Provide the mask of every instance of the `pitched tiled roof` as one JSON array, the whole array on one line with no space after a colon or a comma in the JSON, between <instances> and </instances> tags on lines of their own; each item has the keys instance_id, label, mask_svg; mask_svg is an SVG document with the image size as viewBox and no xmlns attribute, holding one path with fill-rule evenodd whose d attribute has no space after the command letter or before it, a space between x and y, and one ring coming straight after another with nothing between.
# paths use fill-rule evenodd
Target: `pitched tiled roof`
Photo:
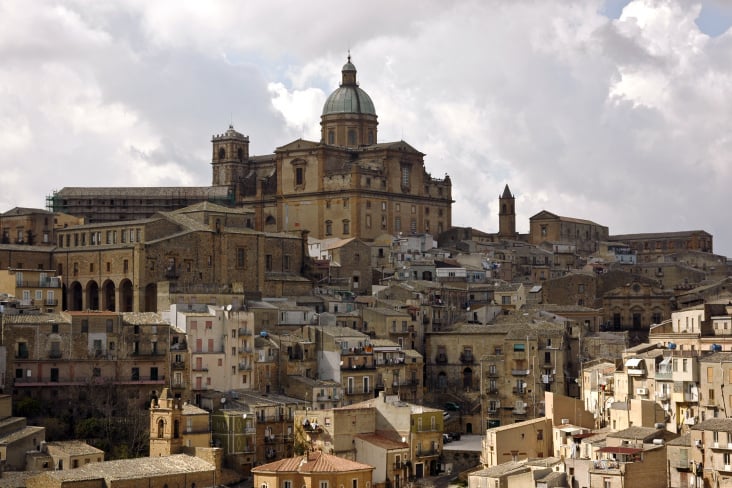
<instances>
[{"instance_id":1,"label":"pitched tiled roof","mask_svg":"<svg viewBox=\"0 0 732 488\"><path fill-rule=\"evenodd\" d=\"M252 469L252 473L277 472L318 473L326 472L347 472L367 470L373 470L374 466L353 461L333 455L327 454L320 451L313 451L303 455L279 460L274 462L262 465Z\"/></svg>"}]
</instances>

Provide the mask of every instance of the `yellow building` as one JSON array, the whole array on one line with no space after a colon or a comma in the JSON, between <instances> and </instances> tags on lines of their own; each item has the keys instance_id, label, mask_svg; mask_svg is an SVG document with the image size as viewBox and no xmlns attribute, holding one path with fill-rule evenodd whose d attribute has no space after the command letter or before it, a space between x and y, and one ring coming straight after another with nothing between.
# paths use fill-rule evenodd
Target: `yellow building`
<instances>
[{"instance_id":1,"label":"yellow building","mask_svg":"<svg viewBox=\"0 0 732 488\"><path fill-rule=\"evenodd\" d=\"M0 270L0 292L15 296L19 301L18 305L22 308L36 308L47 313L56 313L62 311L62 277L56 275L56 270L36 269L20 269L12 267Z\"/></svg>"}]
</instances>

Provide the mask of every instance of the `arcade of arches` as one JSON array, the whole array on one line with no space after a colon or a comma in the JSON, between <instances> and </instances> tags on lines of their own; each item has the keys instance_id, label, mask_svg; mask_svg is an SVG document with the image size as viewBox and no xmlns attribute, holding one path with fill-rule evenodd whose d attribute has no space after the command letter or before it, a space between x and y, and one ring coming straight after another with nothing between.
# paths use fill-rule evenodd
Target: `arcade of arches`
<instances>
[{"instance_id":1,"label":"arcade of arches","mask_svg":"<svg viewBox=\"0 0 732 488\"><path fill-rule=\"evenodd\" d=\"M120 312L131 312L137 310L155 312L157 308L157 285L153 283L146 285L137 296L131 280L124 278L118 284L109 278L100 284L95 280L88 280L83 283L77 280L64 287L64 309L71 311L98 310ZM140 307L135 307L135 301L139 300Z\"/></svg>"}]
</instances>

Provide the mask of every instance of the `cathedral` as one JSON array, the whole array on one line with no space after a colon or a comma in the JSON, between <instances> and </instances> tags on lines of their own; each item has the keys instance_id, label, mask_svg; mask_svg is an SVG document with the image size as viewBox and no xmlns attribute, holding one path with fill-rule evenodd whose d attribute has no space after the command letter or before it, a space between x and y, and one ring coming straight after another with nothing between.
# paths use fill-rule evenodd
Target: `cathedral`
<instances>
[{"instance_id":1,"label":"cathedral","mask_svg":"<svg viewBox=\"0 0 732 488\"><path fill-rule=\"evenodd\" d=\"M423 154L404 141L378 142L378 119L373 101L357 82L357 71L349 56L342 70L341 84L327 97L321 116L321 137L319 142L298 139L275 149L273 154L249 157L249 138L230 126L226 132L212 136L212 185L207 187L66 187L48 197L48 209L85 218L86 223L107 222L147 218L159 211L168 211L205 201L233 207L246 207L254 213L248 224L252 229L268 232L295 232L308 231L311 236L322 239L332 237L371 240L383 234L437 234L451 227L451 183L449 177L433 178L425 169Z\"/></svg>"}]
</instances>

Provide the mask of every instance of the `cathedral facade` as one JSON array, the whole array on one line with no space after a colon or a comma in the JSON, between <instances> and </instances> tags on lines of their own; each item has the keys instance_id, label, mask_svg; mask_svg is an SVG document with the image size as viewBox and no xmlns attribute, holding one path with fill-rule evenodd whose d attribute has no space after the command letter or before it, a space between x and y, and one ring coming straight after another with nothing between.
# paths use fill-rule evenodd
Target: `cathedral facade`
<instances>
[{"instance_id":1,"label":"cathedral facade","mask_svg":"<svg viewBox=\"0 0 732 488\"><path fill-rule=\"evenodd\" d=\"M317 142L298 139L275 149L273 154L249 157L249 138L230 126L227 131L212 137L212 185L207 187L125 188L64 188L48 198L48 208L82 217L89 223L147 218L159 211L168 211L203 201L235 207L247 207L255 213L250 227L265 232L294 232L307 231L315 238L354 237L371 240L383 234L437 234L451 227L451 183L449 177L433 178L425 169L423 154L404 141L378 142L378 119L374 104L368 94L358 85L356 69L349 57L343 68L341 84L326 100L321 116L321 140Z\"/></svg>"}]
</instances>

